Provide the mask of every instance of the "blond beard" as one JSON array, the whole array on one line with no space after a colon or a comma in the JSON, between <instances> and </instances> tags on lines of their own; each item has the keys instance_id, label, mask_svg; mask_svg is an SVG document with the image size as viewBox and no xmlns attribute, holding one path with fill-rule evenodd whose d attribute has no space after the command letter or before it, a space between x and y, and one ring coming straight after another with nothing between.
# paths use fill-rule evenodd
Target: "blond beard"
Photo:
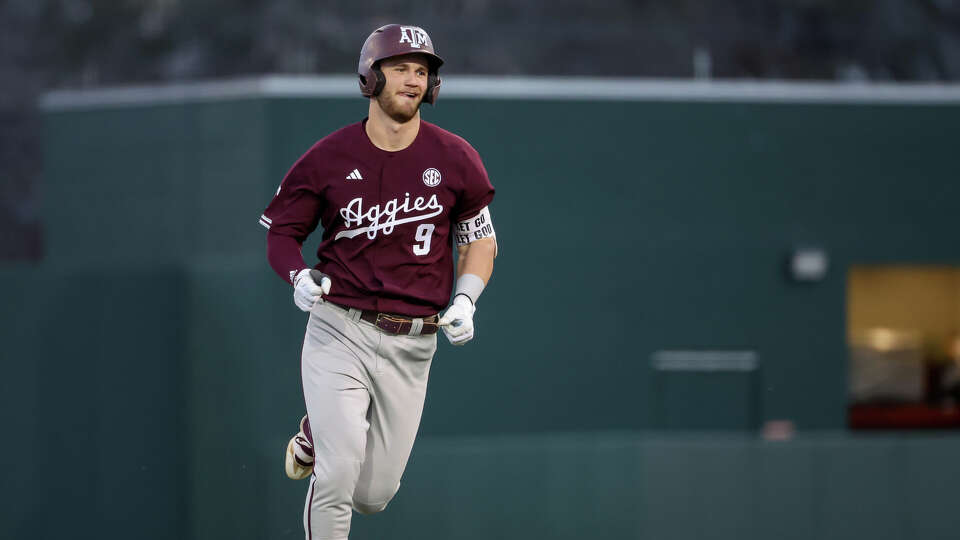
<instances>
[{"instance_id":1,"label":"blond beard","mask_svg":"<svg viewBox=\"0 0 960 540\"><path fill-rule=\"evenodd\" d=\"M416 115L423 100L422 95L410 114L396 106L396 99L391 99L382 92L376 97L378 105L385 114L393 120L399 123L405 123L413 119Z\"/></svg>"}]
</instances>

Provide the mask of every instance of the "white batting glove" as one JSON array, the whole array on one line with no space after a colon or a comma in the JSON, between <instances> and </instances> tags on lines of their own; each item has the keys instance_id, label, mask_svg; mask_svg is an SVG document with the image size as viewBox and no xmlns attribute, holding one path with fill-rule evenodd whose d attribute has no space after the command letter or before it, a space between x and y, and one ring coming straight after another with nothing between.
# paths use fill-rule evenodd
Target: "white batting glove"
<instances>
[{"instance_id":1,"label":"white batting glove","mask_svg":"<svg viewBox=\"0 0 960 540\"><path fill-rule=\"evenodd\" d=\"M329 294L332 283L329 277L317 270L308 269L304 269L297 273L294 279L294 301L297 307L305 312L310 312L316 303L323 294Z\"/></svg>"},{"instance_id":2,"label":"white batting glove","mask_svg":"<svg viewBox=\"0 0 960 540\"><path fill-rule=\"evenodd\" d=\"M474 326L472 318L475 311L475 307L471 301L466 295L460 294L455 297L451 305L442 316L438 322L444 333L452 345L458 346L466 343L474 337Z\"/></svg>"}]
</instances>

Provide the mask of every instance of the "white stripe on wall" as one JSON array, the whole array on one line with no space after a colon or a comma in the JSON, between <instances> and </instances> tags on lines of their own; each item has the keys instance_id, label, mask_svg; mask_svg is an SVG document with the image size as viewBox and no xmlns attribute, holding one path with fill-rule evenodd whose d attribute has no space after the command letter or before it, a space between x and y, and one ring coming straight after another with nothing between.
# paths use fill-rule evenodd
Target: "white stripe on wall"
<instances>
[{"instance_id":1,"label":"white stripe on wall","mask_svg":"<svg viewBox=\"0 0 960 540\"><path fill-rule=\"evenodd\" d=\"M960 103L960 84L928 83L864 83L715 80L565 77L474 76L451 75L443 78L440 107L443 99L662 101L829 103L882 103L927 104ZM355 75L292 76L275 76L214 81L74 90L57 90L45 93L40 100L40 106L48 111L146 105L173 104L202 101L269 98L347 98L361 100Z\"/></svg>"}]
</instances>

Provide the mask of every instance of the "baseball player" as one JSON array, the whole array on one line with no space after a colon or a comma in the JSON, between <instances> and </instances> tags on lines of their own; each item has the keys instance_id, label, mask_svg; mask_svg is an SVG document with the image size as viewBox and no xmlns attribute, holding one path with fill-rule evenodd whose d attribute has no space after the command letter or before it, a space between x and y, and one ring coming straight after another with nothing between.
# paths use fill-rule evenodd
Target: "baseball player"
<instances>
[{"instance_id":1,"label":"baseball player","mask_svg":"<svg viewBox=\"0 0 960 540\"><path fill-rule=\"evenodd\" d=\"M368 117L322 138L292 166L259 222L267 229L267 257L272 268L292 286L295 305L309 314L301 357L301 375L307 413L287 448L284 471L293 479L310 477L304 509L304 526L307 539L346 539L353 509L364 514L382 511L397 492L419 425L438 329L456 346L472 340L474 308L492 272L497 243L489 211L494 192L478 153L463 139L421 119L420 103L436 103L441 83L437 70L442 64L427 33L419 27L390 24L375 30L363 44L358 68L360 92L369 99ZM302 243L319 224L323 230L316 268L308 268L301 254ZM457 277L453 276L453 242L458 252Z\"/></svg>"}]
</instances>

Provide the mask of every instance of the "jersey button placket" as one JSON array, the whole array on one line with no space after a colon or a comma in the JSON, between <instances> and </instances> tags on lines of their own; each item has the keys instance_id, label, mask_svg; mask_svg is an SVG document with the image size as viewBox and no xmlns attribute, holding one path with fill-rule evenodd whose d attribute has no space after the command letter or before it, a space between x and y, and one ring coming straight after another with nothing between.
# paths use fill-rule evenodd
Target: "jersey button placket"
<instances>
[{"instance_id":1,"label":"jersey button placket","mask_svg":"<svg viewBox=\"0 0 960 540\"><path fill-rule=\"evenodd\" d=\"M383 188L384 178L388 167L394 154L388 153L385 158L381 161L379 173L375 180L376 182L377 204L382 204L383 196ZM373 277L376 279L378 287L382 289L383 281L376 271L377 267L375 255L371 259L371 267L373 270ZM374 302L375 310L379 312L383 311L379 303L379 298L374 298ZM376 248L370 252L376 254ZM380 233L378 230L378 238Z\"/></svg>"},{"instance_id":2,"label":"jersey button placket","mask_svg":"<svg viewBox=\"0 0 960 540\"><path fill-rule=\"evenodd\" d=\"M388 168L392 164L393 153L388 153L386 157L382 162L380 172L377 179L377 199L378 203L382 204L383 196L383 189L384 177ZM375 352L375 373L378 375L382 373L384 361L382 351L383 349L384 335L383 331L378 329L378 345ZM376 301L377 310L382 312L379 302L379 297ZM377 276L376 276L382 288L383 281Z\"/></svg>"}]
</instances>

